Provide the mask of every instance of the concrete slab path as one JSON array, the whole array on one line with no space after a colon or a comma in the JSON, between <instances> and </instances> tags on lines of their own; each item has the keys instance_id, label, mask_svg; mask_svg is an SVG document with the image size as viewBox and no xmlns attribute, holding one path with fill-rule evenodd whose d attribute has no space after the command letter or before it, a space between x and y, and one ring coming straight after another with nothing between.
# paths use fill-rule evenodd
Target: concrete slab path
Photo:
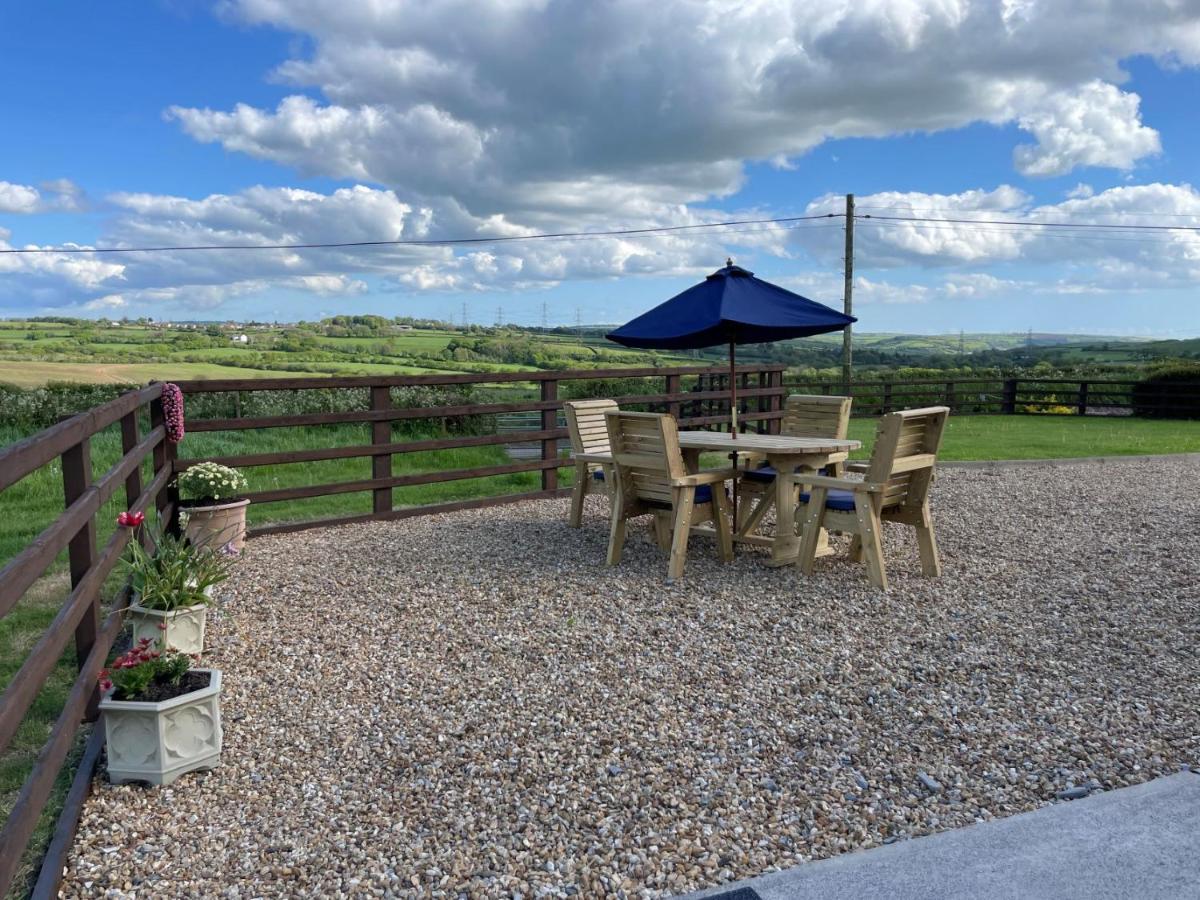
<instances>
[{"instance_id":1,"label":"concrete slab path","mask_svg":"<svg viewBox=\"0 0 1200 900\"><path fill-rule=\"evenodd\" d=\"M811 863L743 882L688 895L688 900L719 897L738 888L751 888L764 900L823 900L935 898L1023 898L1086 898L1090 900L1175 900L1200 897L1200 774L1184 772L1131 787L1110 791L1002 819Z\"/></svg>"}]
</instances>

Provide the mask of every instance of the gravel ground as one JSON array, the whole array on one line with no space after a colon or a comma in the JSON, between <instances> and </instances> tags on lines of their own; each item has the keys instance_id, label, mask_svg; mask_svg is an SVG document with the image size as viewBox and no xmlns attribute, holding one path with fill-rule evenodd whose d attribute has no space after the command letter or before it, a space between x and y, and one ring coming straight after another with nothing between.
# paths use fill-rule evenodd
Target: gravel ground
<instances>
[{"instance_id":1,"label":"gravel ground","mask_svg":"<svg viewBox=\"0 0 1200 900\"><path fill-rule=\"evenodd\" d=\"M663 896L873 845L1033 809L1057 798L1136 783L1200 762L1200 463L1183 461L942 472L933 497L945 572L939 580L921 578L915 545L901 527L886 528L891 592L872 591L859 566L823 560L815 577L765 568L759 551L742 549L733 565L720 566L710 541L694 539L683 582L665 587L666 563L639 528L617 570L603 567L607 533L603 501L591 501L583 530L565 527L565 502L547 502L260 539L252 542L216 618L210 662L224 671L224 766L157 790L99 782L86 808L64 886L65 896Z\"/></svg>"}]
</instances>

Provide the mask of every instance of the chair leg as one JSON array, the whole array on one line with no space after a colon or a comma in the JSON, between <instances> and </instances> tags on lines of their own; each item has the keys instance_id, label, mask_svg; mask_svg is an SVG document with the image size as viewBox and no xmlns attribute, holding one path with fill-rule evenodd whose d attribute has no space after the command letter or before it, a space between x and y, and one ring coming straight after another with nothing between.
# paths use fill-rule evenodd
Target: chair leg
<instances>
[{"instance_id":1,"label":"chair leg","mask_svg":"<svg viewBox=\"0 0 1200 900\"><path fill-rule=\"evenodd\" d=\"M656 544L661 551L669 552L671 545L671 537L672 521L669 513L660 511L654 513L652 520L652 525Z\"/></svg>"},{"instance_id":2,"label":"chair leg","mask_svg":"<svg viewBox=\"0 0 1200 900\"><path fill-rule=\"evenodd\" d=\"M855 495L855 510L863 554L869 579L879 590L887 590L887 579L883 556L881 538L881 522L874 504L870 498L860 495Z\"/></svg>"},{"instance_id":3,"label":"chair leg","mask_svg":"<svg viewBox=\"0 0 1200 900\"><path fill-rule=\"evenodd\" d=\"M730 515L729 502L722 485L713 485L713 500L712 513L717 536L719 558L724 562L732 562L734 555L731 529L732 525Z\"/></svg>"},{"instance_id":4,"label":"chair leg","mask_svg":"<svg viewBox=\"0 0 1200 900\"><path fill-rule=\"evenodd\" d=\"M587 491L589 474L586 464L576 463L575 483L572 488L571 502L568 522L569 527L576 528L581 527L584 498Z\"/></svg>"},{"instance_id":5,"label":"chair leg","mask_svg":"<svg viewBox=\"0 0 1200 900\"><path fill-rule=\"evenodd\" d=\"M862 562L863 554L863 548L862 539L860 535L854 533L849 550L849 559L854 562Z\"/></svg>"},{"instance_id":6,"label":"chair leg","mask_svg":"<svg viewBox=\"0 0 1200 900\"><path fill-rule=\"evenodd\" d=\"M674 489L674 528L667 579L673 580L681 577L683 572L694 504L695 489L690 487Z\"/></svg>"},{"instance_id":7,"label":"chair leg","mask_svg":"<svg viewBox=\"0 0 1200 900\"><path fill-rule=\"evenodd\" d=\"M616 566L620 562L625 539L626 523L624 515L623 500L619 487L612 505L611 515L610 538L607 559L608 566Z\"/></svg>"},{"instance_id":8,"label":"chair leg","mask_svg":"<svg viewBox=\"0 0 1200 900\"><path fill-rule=\"evenodd\" d=\"M920 555L922 572L926 577L938 577L941 573L941 569L933 524L928 502L923 505L921 512L921 524L916 527L917 538Z\"/></svg>"},{"instance_id":9,"label":"chair leg","mask_svg":"<svg viewBox=\"0 0 1200 900\"><path fill-rule=\"evenodd\" d=\"M818 487L813 490L804 511L804 517L798 559L801 571L806 575L813 575L816 556L824 519L827 489Z\"/></svg>"}]
</instances>

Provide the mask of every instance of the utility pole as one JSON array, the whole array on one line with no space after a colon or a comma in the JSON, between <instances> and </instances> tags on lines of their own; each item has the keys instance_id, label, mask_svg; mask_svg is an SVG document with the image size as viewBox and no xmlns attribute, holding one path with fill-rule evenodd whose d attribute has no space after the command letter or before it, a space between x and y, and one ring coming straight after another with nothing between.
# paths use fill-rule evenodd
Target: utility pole
<instances>
[{"instance_id":1,"label":"utility pole","mask_svg":"<svg viewBox=\"0 0 1200 900\"><path fill-rule=\"evenodd\" d=\"M844 313L848 316L852 315L852 294L854 253L853 249L854 229L854 194L847 194L845 209L845 246L844 269ZM848 324L843 332L842 376L845 393L849 396L852 373L852 326Z\"/></svg>"},{"instance_id":2,"label":"utility pole","mask_svg":"<svg viewBox=\"0 0 1200 900\"><path fill-rule=\"evenodd\" d=\"M462 325L464 332L468 330L467 311L467 305L466 301L462 301Z\"/></svg>"},{"instance_id":3,"label":"utility pole","mask_svg":"<svg viewBox=\"0 0 1200 900\"><path fill-rule=\"evenodd\" d=\"M965 336L964 331L960 328L959 345L958 352L960 357L965 355Z\"/></svg>"},{"instance_id":4,"label":"utility pole","mask_svg":"<svg viewBox=\"0 0 1200 900\"><path fill-rule=\"evenodd\" d=\"M577 335L581 339L583 332L582 328L581 308L577 305L575 312L575 323Z\"/></svg>"},{"instance_id":5,"label":"utility pole","mask_svg":"<svg viewBox=\"0 0 1200 900\"><path fill-rule=\"evenodd\" d=\"M499 328L503 326L503 307L498 305L496 316L496 327Z\"/></svg>"},{"instance_id":6,"label":"utility pole","mask_svg":"<svg viewBox=\"0 0 1200 900\"><path fill-rule=\"evenodd\" d=\"M544 300L541 306L541 331L545 334L548 330L548 317L547 304Z\"/></svg>"}]
</instances>

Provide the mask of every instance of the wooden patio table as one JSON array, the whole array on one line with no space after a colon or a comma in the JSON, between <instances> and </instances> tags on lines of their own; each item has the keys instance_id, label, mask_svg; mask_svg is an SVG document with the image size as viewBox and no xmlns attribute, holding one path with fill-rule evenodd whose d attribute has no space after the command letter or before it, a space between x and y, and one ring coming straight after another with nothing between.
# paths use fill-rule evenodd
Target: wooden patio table
<instances>
[{"instance_id":1,"label":"wooden patio table","mask_svg":"<svg viewBox=\"0 0 1200 900\"><path fill-rule=\"evenodd\" d=\"M779 566L793 564L797 561L800 544L795 525L797 503L795 485L803 482L803 473L814 473L828 462L829 456L860 449L861 441L781 435L739 434L735 441L730 433L703 431L679 431L679 442L686 463L691 471L698 470L700 454L704 451L763 457L776 472L775 480L777 523L775 536L735 533L735 541L771 547L771 556L768 565Z\"/></svg>"}]
</instances>

